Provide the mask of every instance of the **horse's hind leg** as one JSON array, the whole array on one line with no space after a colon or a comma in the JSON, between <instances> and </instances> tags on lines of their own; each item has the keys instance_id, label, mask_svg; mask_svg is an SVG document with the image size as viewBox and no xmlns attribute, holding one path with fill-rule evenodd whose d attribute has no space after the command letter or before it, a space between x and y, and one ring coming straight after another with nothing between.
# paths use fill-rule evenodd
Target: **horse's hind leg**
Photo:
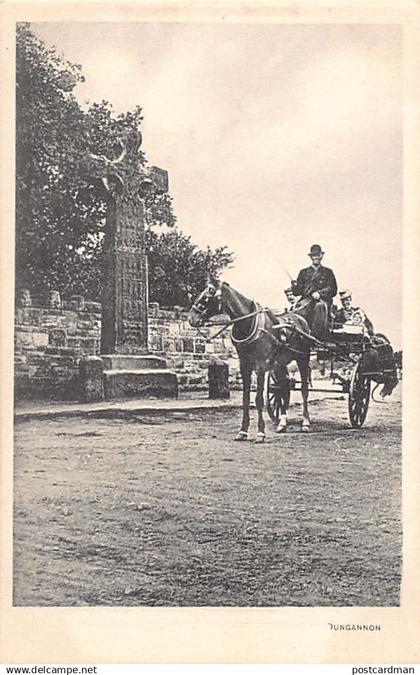
<instances>
[{"instance_id":1,"label":"horse's hind leg","mask_svg":"<svg viewBox=\"0 0 420 675\"><path fill-rule=\"evenodd\" d=\"M265 424L263 414L264 401L264 397L263 393L264 391L265 373L262 371L257 371L257 384L256 405L258 416L258 431L256 441L257 443L261 443L265 441Z\"/></svg>"},{"instance_id":2,"label":"horse's hind leg","mask_svg":"<svg viewBox=\"0 0 420 675\"><path fill-rule=\"evenodd\" d=\"M240 370L243 384L242 407L243 411L241 429L235 438L238 441L244 441L248 440L248 431L250 419L249 415L251 382L252 368L247 364L240 363Z\"/></svg>"}]
</instances>

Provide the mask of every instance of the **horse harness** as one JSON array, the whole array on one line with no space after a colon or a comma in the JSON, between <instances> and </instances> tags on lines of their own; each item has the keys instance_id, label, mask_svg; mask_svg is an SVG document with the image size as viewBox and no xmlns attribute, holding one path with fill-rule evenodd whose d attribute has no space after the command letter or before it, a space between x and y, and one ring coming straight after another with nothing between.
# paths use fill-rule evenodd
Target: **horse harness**
<instances>
[{"instance_id":1,"label":"horse harness","mask_svg":"<svg viewBox=\"0 0 420 675\"><path fill-rule=\"evenodd\" d=\"M264 327L264 316L270 310L261 306L258 302L253 301L254 311L245 315L232 319L228 322L218 331L214 335L209 337L204 334L198 329L203 338L208 342L220 336L228 327L234 326L241 321L254 316L255 320L253 326L249 335L244 338L235 338L232 329L231 338L232 342L236 345L248 345L254 343L263 334L267 335L279 347L283 346L292 352L299 355L303 355L306 353L289 346L288 341L296 335L302 338L307 338L314 340L311 336L303 331L285 317L283 323L274 324L273 329L283 328L290 331L289 339L281 339L274 336ZM199 306L195 305L194 308L200 310Z\"/></svg>"}]
</instances>

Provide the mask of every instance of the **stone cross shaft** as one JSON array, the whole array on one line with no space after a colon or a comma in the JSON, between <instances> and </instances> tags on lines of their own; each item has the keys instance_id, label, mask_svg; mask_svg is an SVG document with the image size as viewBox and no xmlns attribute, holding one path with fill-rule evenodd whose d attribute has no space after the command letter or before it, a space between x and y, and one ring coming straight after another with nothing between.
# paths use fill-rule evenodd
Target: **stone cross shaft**
<instances>
[{"instance_id":1,"label":"stone cross shaft","mask_svg":"<svg viewBox=\"0 0 420 675\"><path fill-rule=\"evenodd\" d=\"M140 134L139 138L125 146L119 159L112 161L103 156L89 155L95 162L95 174L101 179L106 191L107 206L104 251L102 294L102 311L101 354L141 354L148 352L148 268L144 245L145 235L145 216L144 197L151 191L165 192L169 189L167 172L157 167L152 167L146 170L141 164L138 152L141 142Z\"/></svg>"}]
</instances>

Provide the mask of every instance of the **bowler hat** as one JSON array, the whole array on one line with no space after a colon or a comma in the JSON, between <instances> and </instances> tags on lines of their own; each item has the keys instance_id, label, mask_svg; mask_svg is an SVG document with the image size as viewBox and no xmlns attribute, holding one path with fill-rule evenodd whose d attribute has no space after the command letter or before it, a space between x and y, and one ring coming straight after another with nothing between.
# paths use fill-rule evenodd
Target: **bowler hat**
<instances>
[{"instance_id":1,"label":"bowler hat","mask_svg":"<svg viewBox=\"0 0 420 675\"><path fill-rule=\"evenodd\" d=\"M310 256L315 255L321 255L325 252L323 252L321 247L319 244L315 244L311 246L310 251L308 255Z\"/></svg>"}]
</instances>

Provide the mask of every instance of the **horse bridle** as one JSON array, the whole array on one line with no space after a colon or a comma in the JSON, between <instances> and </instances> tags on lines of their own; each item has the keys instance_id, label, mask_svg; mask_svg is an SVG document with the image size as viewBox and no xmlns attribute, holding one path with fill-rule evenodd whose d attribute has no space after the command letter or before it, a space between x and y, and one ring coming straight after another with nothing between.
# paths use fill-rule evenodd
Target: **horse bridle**
<instances>
[{"instance_id":1,"label":"horse bridle","mask_svg":"<svg viewBox=\"0 0 420 675\"><path fill-rule=\"evenodd\" d=\"M218 304L216 313L221 313L222 307L222 302L221 297L222 293L221 284L220 282L217 288L211 283L208 283L207 287L205 288L197 299L195 303L190 308L194 310L202 317L207 312L210 298L217 298ZM214 289L214 293L210 293L210 289ZM203 298L207 299L205 303L201 300Z\"/></svg>"},{"instance_id":2,"label":"horse bridle","mask_svg":"<svg viewBox=\"0 0 420 675\"><path fill-rule=\"evenodd\" d=\"M208 309L210 297L217 298L218 303L216 311L216 314L222 314L222 284L220 281L217 288L212 283L208 283L207 287L205 288L196 301L191 307L191 309L197 312L202 318ZM222 328L213 335L209 337L200 330L200 326L196 327L200 335L208 342L216 338L224 332L229 327L245 319L257 316L257 315L267 311L267 308L259 308L252 312L230 320L222 326ZM209 288L214 289L214 293L209 293ZM212 325L211 323L207 323L207 327ZM205 297L206 302L202 302ZM206 325L203 320L203 326ZM256 303L252 303L256 306Z\"/></svg>"}]
</instances>

